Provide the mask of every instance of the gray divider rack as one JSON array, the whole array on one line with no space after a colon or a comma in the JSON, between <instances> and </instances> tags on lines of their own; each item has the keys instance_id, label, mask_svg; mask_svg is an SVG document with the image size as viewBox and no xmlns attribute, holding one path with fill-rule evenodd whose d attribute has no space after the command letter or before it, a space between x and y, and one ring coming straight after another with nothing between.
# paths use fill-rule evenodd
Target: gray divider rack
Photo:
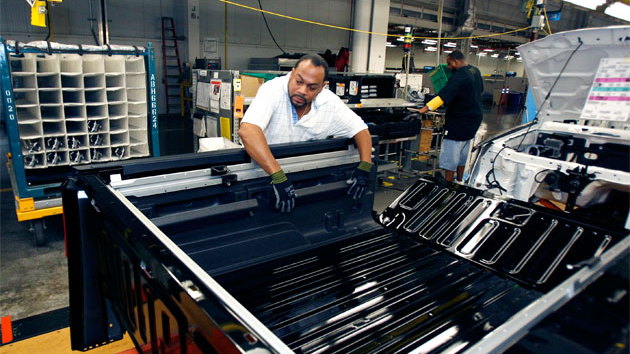
<instances>
[{"instance_id":1,"label":"gray divider rack","mask_svg":"<svg viewBox=\"0 0 630 354\"><path fill-rule=\"evenodd\" d=\"M2 89L3 117L7 127L11 156L9 167L14 193L17 199L34 198L36 210L38 199L47 200L46 207L57 206L51 199L57 196L56 188L70 170L69 166L152 156L159 156L155 55L150 43L145 47L113 45L102 46L65 44L41 41L25 43L0 38L0 76ZM51 213L34 213L30 216L15 202L19 221L41 218Z\"/></svg>"}]
</instances>

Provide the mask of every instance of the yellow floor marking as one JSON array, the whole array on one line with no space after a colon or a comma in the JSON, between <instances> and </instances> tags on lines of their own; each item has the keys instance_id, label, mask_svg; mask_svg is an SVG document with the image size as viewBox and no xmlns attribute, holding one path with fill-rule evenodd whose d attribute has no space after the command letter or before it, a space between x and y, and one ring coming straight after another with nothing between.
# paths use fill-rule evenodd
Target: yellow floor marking
<instances>
[{"instance_id":1,"label":"yellow floor marking","mask_svg":"<svg viewBox=\"0 0 630 354\"><path fill-rule=\"evenodd\" d=\"M71 350L70 339L70 329L69 327L54 331L34 337L16 342L12 344L7 344L1 347L0 352L3 354L39 353L43 352L52 353L64 353L73 354L77 352ZM134 345L129 336L126 333L122 340L111 343L104 346L93 349L89 351L90 354L111 353L117 353L131 349Z\"/></svg>"}]
</instances>

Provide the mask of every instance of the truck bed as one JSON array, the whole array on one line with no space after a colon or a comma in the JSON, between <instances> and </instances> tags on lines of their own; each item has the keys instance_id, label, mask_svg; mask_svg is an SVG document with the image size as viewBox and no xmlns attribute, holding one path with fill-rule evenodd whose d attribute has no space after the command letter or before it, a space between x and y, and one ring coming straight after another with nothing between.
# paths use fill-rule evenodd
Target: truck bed
<instances>
[{"instance_id":1,"label":"truck bed","mask_svg":"<svg viewBox=\"0 0 630 354\"><path fill-rule=\"evenodd\" d=\"M453 349L462 350L482 337L538 297L540 293L522 288L513 282L452 256L384 230L372 233L265 264L219 276L217 280L240 302L294 351L304 353L341 352L408 352L413 348L421 348L425 351Z\"/></svg>"},{"instance_id":2,"label":"truck bed","mask_svg":"<svg viewBox=\"0 0 630 354\"><path fill-rule=\"evenodd\" d=\"M593 224L521 203L494 197L474 189L421 178L378 216L372 214L374 183L360 200L349 199L346 190L358 156L344 141L328 141L298 146L279 147L280 161L297 191L297 207L290 215L279 213L271 207L273 196L266 173L248 162L242 150L180 158L176 161L164 158L83 170L63 185L66 236L68 241L72 347L82 351L118 339L127 330L139 350L158 352L293 352L306 353L341 352L484 352L505 350L522 338L533 326L579 293L630 247L626 231Z\"/></svg>"}]
</instances>

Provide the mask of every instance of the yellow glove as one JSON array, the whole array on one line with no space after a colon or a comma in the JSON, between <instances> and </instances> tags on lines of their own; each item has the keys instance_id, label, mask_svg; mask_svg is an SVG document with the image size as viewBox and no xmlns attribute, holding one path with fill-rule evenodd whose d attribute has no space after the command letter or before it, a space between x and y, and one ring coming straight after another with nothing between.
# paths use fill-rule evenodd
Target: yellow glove
<instances>
[{"instance_id":1,"label":"yellow glove","mask_svg":"<svg viewBox=\"0 0 630 354\"><path fill-rule=\"evenodd\" d=\"M426 104L430 111L433 111L443 105L444 103L440 96L437 96L434 98Z\"/></svg>"}]
</instances>

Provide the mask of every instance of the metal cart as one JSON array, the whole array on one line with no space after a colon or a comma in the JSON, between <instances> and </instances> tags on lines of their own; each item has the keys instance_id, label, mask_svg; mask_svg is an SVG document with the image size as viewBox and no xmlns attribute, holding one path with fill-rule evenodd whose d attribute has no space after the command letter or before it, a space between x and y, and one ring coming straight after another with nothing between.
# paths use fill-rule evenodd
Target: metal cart
<instances>
[{"instance_id":1,"label":"metal cart","mask_svg":"<svg viewBox=\"0 0 630 354\"><path fill-rule=\"evenodd\" d=\"M24 43L0 38L0 80L2 89L3 115L9 141L8 161L7 166L15 200L15 208L18 221L29 221L37 246L46 244L43 218L63 213L60 192L60 183L70 172L73 165L98 163L159 155L156 79L154 51L150 42L147 47L108 45L103 46L71 45L43 41Z\"/></svg>"}]
</instances>

